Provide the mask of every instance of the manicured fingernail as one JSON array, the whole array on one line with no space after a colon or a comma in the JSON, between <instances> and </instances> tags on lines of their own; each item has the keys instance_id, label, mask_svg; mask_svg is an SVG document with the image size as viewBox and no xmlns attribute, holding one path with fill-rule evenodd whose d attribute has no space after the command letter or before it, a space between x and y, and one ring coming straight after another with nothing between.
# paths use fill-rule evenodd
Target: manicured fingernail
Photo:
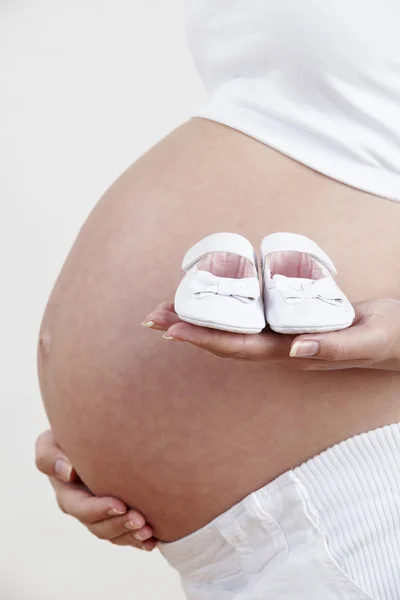
<instances>
[{"instance_id":1,"label":"manicured fingernail","mask_svg":"<svg viewBox=\"0 0 400 600\"><path fill-rule=\"evenodd\" d=\"M164 338L162 339L169 340L176 340L177 342L177 339L170 335L168 335L168 332L166 333L162 336Z\"/></svg>"},{"instance_id":2,"label":"manicured fingernail","mask_svg":"<svg viewBox=\"0 0 400 600\"><path fill-rule=\"evenodd\" d=\"M138 518L132 517L129 522L128 520L124 525L124 527L130 530L136 530L144 526L144 520L139 517Z\"/></svg>"},{"instance_id":3,"label":"manicured fingernail","mask_svg":"<svg viewBox=\"0 0 400 600\"><path fill-rule=\"evenodd\" d=\"M147 328L151 328L154 327L155 323L152 321L145 321L141 323L142 326Z\"/></svg>"},{"instance_id":4,"label":"manicured fingernail","mask_svg":"<svg viewBox=\"0 0 400 600\"><path fill-rule=\"evenodd\" d=\"M317 355L319 351L320 347L319 343L314 341L301 341L299 342L295 342L292 347L290 353L290 357L311 357Z\"/></svg>"},{"instance_id":5,"label":"manicured fingernail","mask_svg":"<svg viewBox=\"0 0 400 600\"><path fill-rule=\"evenodd\" d=\"M73 469L72 465L67 461L64 459L57 459L54 465L54 470L57 475L65 481L68 482L71 480L71 477Z\"/></svg>"},{"instance_id":6,"label":"manicured fingernail","mask_svg":"<svg viewBox=\"0 0 400 600\"><path fill-rule=\"evenodd\" d=\"M146 535L138 532L134 534L134 536L135 538L140 541L144 541L150 538L151 536L150 534Z\"/></svg>"},{"instance_id":7,"label":"manicured fingernail","mask_svg":"<svg viewBox=\"0 0 400 600\"><path fill-rule=\"evenodd\" d=\"M114 508L113 508L109 510L107 514L110 516L118 516L122 515L126 513L126 511L120 511Z\"/></svg>"},{"instance_id":8,"label":"manicured fingernail","mask_svg":"<svg viewBox=\"0 0 400 600\"><path fill-rule=\"evenodd\" d=\"M140 528L144 526L145 524L144 518L139 515L137 516L131 517L131 522L137 527L135 528Z\"/></svg>"}]
</instances>

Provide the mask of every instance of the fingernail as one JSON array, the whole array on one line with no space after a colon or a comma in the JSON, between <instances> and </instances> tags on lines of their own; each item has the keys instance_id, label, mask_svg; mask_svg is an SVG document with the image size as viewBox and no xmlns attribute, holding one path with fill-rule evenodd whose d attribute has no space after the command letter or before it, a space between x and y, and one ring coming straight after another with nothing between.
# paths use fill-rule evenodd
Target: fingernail
<instances>
[{"instance_id":1,"label":"fingernail","mask_svg":"<svg viewBox=\"0 0 400 600\"><path fill-rule=\"evenodd\" d=\"M142 326L147 328L151 328L154 327L155 323L152 321L145 321L141 323Z\"/></svg>"},{"instance_id":2,"label":"fingernail","mask_svg":"<svg viewBox=\"0 0 400 600\"><path fill-rule=\"evenodd\" d=\"M109 510L107 514L110 516L120 516L126 513L126 511L120 511L114 508L113 508Z\"/></svg>"},{"instance_id":3,"label":"fingernail","mask_svg":"<svg viewBox=\"0 0 400 600\"><path fill-rule=\"evenodd\" d=\"M131 521L136 528L140 528L144 526L145 524L143 517L139 516L135 516L131 517Z\"/></svg>"},{"instance_id":4,"label":"fingernail","mask_svg":"<svg viewBox=\"0 0 400 600\"><path fill-rule=\"evenodd\" d=\"M152 536L141 535L140 533L135 533L134 536L137 540L142 541L146 540L150 537Z\"/></svg>"},{"instance_id":5,"label":"fingernail","mask_svg":"<svg viewBox=\"0 0 400 600\"><path fill-rule=\"evenodd\" d=\"M124 525L124 527L130 530L135 530L140 528L144 526L144 523L142 519L139 519L131 518L131 520L126 522Z\"/></svg>"},{"instance_id":6,"label":"fingernail","mask_svg":"<svg viewBox=\"0 0 400 600\"><path fill-rule=\"evenodd\" d=\"M72 465L67 461L64 459L57 459L54 465L54 470L57 475L65 481L68 482L71 480L71 477L73 469Z\"/></svg>"},{"instance_id":7,"label":"fingernail","mask_svg":"<svg viewBox=\"0 0 400 600\"><path fill-rule=\"evenodd\" d=\"M302 341L298 342L295 342L292 347L290 353L290 357L311 357L317 355L320 349L319 343L314 341Z\"/></svg>"},{"instance_id":8,"label":"fingernail","mask_svg":"<svg viewBox=\"0 0 400 600\"><path fill-rule=\"evenodd\" d=\"M168 335L168 333L165 333L162 337L164 338L162 339L169 340L175 340L177 339L172 336Z\"/></svg>"},{"instance_id":9,"label":"fingernail","mask_svg":"<svg viewBox=\"0 0 400 600\"><path fill-rule=\"evenodd\" d=\"M146 547L146 545L145 544L141 544L141 549L147 552L149 552L153 549Z\"/></svg>"}]
</instances>

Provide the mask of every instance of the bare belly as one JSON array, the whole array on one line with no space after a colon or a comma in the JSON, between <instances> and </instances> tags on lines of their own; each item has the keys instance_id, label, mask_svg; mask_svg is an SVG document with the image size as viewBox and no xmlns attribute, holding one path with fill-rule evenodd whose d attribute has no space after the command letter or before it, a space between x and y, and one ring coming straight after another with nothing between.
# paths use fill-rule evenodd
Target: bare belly
<instances>
[{"instance_id":1,"label":"bare belly","mask_svg":"<svg viewBox=\"0 0 400 600\"><path fill-rule=\"evenodd\" d=\"M42 331L50 334L50 348L39 352L40 379L45 403L54 434L93 493L116 495L144 513L161 539L173 540L193 531L257 488L334 443L360 432L400 420L400 374L361 370L334 372L295 372L267 363L241 363L216 358L187 345L163 340L161 334L144 329L139 324L158 303L171 300L180 278L180 262L185 249L203 236L216 231L233 231L246 235L256 246L269 231L297 231L317 240L332 257L340 273L339 282L352 300L400 296L400 205L354 190L320 175L248 137L217 124L197 119L181 127L131 167L105 194L82 229L57 282L45 314Z\"/></svg>"}]
</instances>

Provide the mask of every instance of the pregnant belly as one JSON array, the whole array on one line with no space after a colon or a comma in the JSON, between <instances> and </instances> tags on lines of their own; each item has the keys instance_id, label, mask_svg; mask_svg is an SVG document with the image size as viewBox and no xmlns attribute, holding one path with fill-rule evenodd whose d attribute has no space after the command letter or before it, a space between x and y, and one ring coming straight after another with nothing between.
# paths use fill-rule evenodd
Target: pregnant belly
<instances>
[{"instance_id":1,"label":"pregnant belly","mask_svg":"<svg viewBox=\"0 0 400 600\"><path fill-rule=\"evenodd\" d=\"M357 370L337 372L298 373L265 363L244 363L222 360L183 344L164 341L159 333L143 329L139 324L158 303L171 300L180 278L179 267L182 255L190 244L213 231L231 230L244 234L256 245L269 232L280 230L301 232L317 240L333 258L340 274L340 284L352 300L400 295L399 240L400 206L352 189L325 178L253 140L230 129L202 120L195 120L180 128L136 163L107 191L82 229L63 268L49 302L41 328L50 341L39 352L40 379L46 410L58 441L75 464L81 477L94 493L115 495L144 512L160 538L170 541L193 531L258 487L330 445L349 436L399 419L398 374Z\"/></svg>"}]
</instances>

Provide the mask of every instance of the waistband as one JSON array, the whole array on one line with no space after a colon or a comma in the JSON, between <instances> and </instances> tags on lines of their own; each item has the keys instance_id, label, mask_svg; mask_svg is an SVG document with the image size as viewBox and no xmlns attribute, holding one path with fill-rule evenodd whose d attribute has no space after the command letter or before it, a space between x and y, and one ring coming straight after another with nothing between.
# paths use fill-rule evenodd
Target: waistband
<instances>
[{"instance_id":1,"label":"waistband","mask_svg":"<svg viewBox=\"0 0 400 600\"><path fill-rule=\"evenodd\" d=\"M279 524L270 516L282 502L284 490L290 486L298 486L300 494L310 500L316 517L328 537L331 531L333 543L361 526L368 531L371 518L376 519L382 514L382 522L386 522L389 502L397 503L400 496L400 422L350 438L330 448L296 468L282 475L264 487L254 492L202 528L175 542L158 545L166 560L184 577L212 579L213 574L220 574L219 564L237 560L235 548L248 543L250 527L255 546L258 538L266 549L270 540L271 551L277 552L284 541L277 531ZM359 510L365 504L366 510Z\"/></svg>"}]
</instances>

